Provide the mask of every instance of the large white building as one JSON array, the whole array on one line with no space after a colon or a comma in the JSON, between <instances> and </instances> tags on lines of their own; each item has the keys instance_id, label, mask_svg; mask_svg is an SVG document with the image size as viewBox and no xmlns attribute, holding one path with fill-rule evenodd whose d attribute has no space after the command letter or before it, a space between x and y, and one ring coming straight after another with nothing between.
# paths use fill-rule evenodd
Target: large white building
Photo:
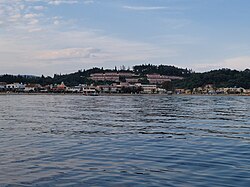
<instances>
[{"instance_id":1,"label":"large white building","mask_svg":"<svg viewBox=\"0 0 250 187\"><path fill-rule=\"evenodd\" d=\"M95 74L91 74L90 79L94 81L110 81L119 82L119 74L117 73L93 73Z\"/></svg>"},{"instance_id":2,"label":"large white building","mask_svg":"<svg viewBox=\"0 0 250 187\"><path fill-rule=\"evenodd\" d=\"M147 78L150 84L162 84L164 82L169 82L172 80L168 78L170 77L158 74L149 74L148 73Z\"/></svg>"},{"instance_id":3,"label":"large white building","mask_svg":"<svg viewBox=\"0 0 250 187\"><path fill-rule=\"evenodd\" d=\"M104 73L95 73L90 75L90 79L96 81L108 81L119 82L121 77L126 78L130 78L134 76L134 74L130 72L106 72Z\"/></svg>"}]
</instances>

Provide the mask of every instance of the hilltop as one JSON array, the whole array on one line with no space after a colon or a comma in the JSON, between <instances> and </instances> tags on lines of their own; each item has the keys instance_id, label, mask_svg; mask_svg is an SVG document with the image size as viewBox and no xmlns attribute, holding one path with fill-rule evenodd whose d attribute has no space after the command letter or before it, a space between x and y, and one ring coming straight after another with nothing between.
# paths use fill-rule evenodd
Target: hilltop
<instances>
[{"instance_id":1,"label":"hilltop","mask_svg":"<svg viewBox=\"0 0 250 187\"><path fill-rule=\"evenodd\" d=\"M105 80L99 81L95 81L91 79L91 75L95 74L116 73L129 73L141 83L149 83L147 75L150 74L157 74L163 76L159 78L170 76L171 80L171 87L176 88L192 89L198 87L204 86L208 84L212 84L216 87L242 87L246 89L250 89L250 70L248 69L241 71L226 69L213 70L208 72L200 73L195 72L190 69L185 68L179 68L174 66L164 65L160 65L145 64L141 65L137 65L130 69L126 69L124 66L119 69L116 68L112 69L107 69L95 67L90 69L85 70L80 70L76 72L68 74L56 74L52 77L48 76L35 76L9 75L5 74L0 76L0 82L12 83L17 82L25 84L42 84L40 85L58 84L62 82L69 86L75 86L81 84L111 84L116 81ZM125 81L123 77L119 77L120 81L123 82ZM180 77L176 79L172 79L173 76Z\"/></svg>"}]
</instances>

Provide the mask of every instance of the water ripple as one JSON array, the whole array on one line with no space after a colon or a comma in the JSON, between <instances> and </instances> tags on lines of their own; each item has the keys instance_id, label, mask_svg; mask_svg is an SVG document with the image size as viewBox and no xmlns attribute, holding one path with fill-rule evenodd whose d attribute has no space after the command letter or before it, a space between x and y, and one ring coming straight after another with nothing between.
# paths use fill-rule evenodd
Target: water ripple
<instances>
[{"instance_id":1,"label":"water ripple","mask_svg":"<svg viewBox=\"0 0 250 187\"><path fill-rule=\"evenodd\" d=\"M0 186L250 186L250 97L216 96L107 96L93 97L62 95L6 95L0 97L0 139L1 143L0 154Z\"/></svg>"}]
</instances>

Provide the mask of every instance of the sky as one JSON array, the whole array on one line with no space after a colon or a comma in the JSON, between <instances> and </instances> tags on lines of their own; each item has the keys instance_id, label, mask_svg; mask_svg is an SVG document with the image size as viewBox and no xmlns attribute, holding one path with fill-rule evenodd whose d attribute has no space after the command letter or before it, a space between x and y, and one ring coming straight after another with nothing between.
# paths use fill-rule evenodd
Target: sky
<instances>
[{"instance_id":1,"label":"sky","mask_svg":"<svg viewBox=\"0 0 250 187\"><path fill-rule=\"evenodd\" d=\"M0 74L52 75L56 73L69 73L84 69L95 67L113 68L122 66L129 67L145 63L171 65L179 67L192 69L197 72L209 71L214 69L225 68L243 70L250 67L250 0L244 0L0 0Z\"/></svg>"}]
</instances>

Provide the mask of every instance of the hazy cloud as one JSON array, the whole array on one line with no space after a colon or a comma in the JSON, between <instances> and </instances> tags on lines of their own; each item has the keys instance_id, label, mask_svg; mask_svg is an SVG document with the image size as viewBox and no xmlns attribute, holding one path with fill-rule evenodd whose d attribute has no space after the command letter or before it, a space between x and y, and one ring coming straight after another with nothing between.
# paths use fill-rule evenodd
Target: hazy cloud
<instances>
[{"instance_id":1,"label":"hazy cloud","mask_svg":"<svg viewBox=\"0 0 250 187\"><path fill-rule=\"evenodd\" d=\"M239 70L244 70L248 68L250 68L250 56L238 56L240 57L236 57L219 60L202 60L198 63L192 64L192 68L198 71L205 71L215 69L227 68Z\"/></svg>"},{"instance_id":2,"label":"hazy cloud","mask_svg":"<svg viewBox=\"0 0 250 187\"><path fill-rule=\"evenodd\" d=\"M133 10L141 11L154 10L159 10L168 9L168 7L162 6L123 6L124 9Z\"/></svg>"},{"instance_id":3,"label":"hazy cloud","mask_svg":"<svg viewBox=\"0 0 250 187\"><path fill-rule=\"evenodd\" d=\"M46 7L44 6L33 6L32 8L35 10L41 11L46 9Z\"/></svg>"},{"instance_id":4,"label":"hazy cloud","mask_svg":"<svg viewBox=\"0 0 250 187\"><path fill-rule=\"evenodd\" d=\"M69 48L65 49L55 50L44 52L37 58L39 58L43 60L59 60L64 59L87 58L91 58L96 56L94 55L100 52L100 49L88 47L89 48Z\"/></svg>"},{"instance_id":5,"label":"hazy cloud","mask_svg":"<svg viewBox=\"0 0 250 187\"><path fill-rule=\"evenodd\" d=\"M235 69L239 69L243 70L247 68L250 68L250 56L239 56L241 57L230 58L223 61L222 64L225 67Z\"/></svg>"},{"instance_id":6,"label":"hazy cloud","mask_svg":"<svg viewBox=\"0 0 250 187\"><path fill-rule=\"evenodd\" d=\"M94 0L84 0L83 3L86 4L93 4L94 2Z\"/></svg>"},{"instance_id":7,"label":"hazy cloud","mask_svg":"<svg viewBox=\"0 0 250 187\"><path fill-rule=\"evenodd\" d=\"M75 4L79 2L76 0L51 0L47 2L49 3L48 4L54 5L67 4Z\"/></svg>"}]
</instances>

